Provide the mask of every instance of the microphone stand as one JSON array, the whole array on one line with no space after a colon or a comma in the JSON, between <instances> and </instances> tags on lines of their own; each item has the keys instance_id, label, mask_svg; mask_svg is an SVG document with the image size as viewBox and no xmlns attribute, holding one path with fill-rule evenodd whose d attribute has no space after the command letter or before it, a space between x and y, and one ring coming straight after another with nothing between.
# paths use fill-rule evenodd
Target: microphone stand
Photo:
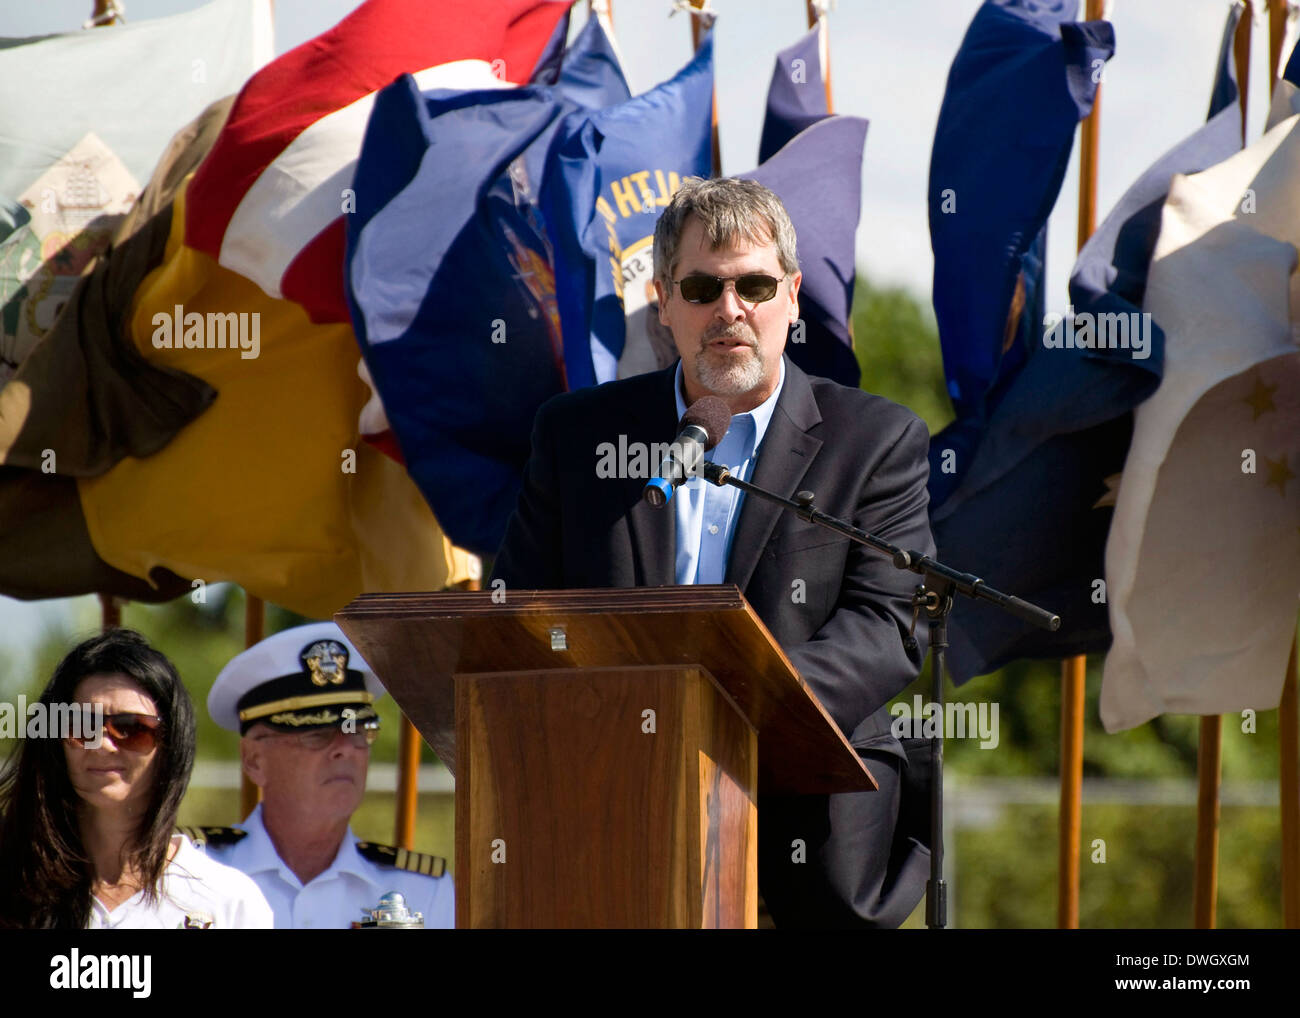
<instances>
[{"instance_id":1,"label":"microphone stand","mask_svg":"<svg viewBox=\"0 0 1300 1018\"><path fill-rule=\"evenodd\" d=\"M956 593L991 603L1035 625L1053 632L1060 628L1060 617L1024 600L988 587L981 578L959 571L919 552L906 550L816 508L812 491L798 491L793 501L733 476L727 467L704 460L698 471L715 486L729 485L787 509L805 521L825 527L890 558L896 568L919 573L924 579L914 590L912 627L903 644L910 651L918 646L913 633L922 610L931 624L932 703L937 705L942 720L944 662L947 646L947 621ZM926 923L930 929L946 928L947 915L946 883L942 875L943 851L943 723L930 741L932 773L931 804L931 868L926 893Z\"/></svg>"}]
</instances>

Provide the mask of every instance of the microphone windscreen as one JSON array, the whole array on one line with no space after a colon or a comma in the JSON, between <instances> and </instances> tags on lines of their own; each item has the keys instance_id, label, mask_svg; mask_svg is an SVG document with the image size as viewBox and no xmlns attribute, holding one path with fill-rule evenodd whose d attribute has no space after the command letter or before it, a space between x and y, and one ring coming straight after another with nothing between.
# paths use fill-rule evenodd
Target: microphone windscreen
<instances>
[{"instance_id":1,"label":"microphone windscreen","mask_svg":"<svg viewBox=\"0 0 1300 1018\"><path fill-rule=\"evenodd\" d=\"M686 411L679 423L678 433L691 424L700 427L708 435L705 445L705 450L712 450L724 437L729 427L732 414L729 405L720 397L709 395L696 400Z\"/></svg>"}]
</instances>

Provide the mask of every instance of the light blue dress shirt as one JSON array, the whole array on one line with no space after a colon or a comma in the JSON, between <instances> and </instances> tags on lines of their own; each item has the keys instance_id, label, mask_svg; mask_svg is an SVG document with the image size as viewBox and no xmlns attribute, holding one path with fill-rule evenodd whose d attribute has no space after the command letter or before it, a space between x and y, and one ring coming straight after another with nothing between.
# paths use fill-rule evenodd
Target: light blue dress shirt
<instances>
[{"instance_id":1,"label":"light blue dress shirt","mask_svg":"<svg viewBox=\"0 0 1300 1018\"><path fill-rule=\"evenodd\" d=\"M736 524L739 519L744 493L731 485L717 486L701 477L693 477L680 486L673 497L676 517L675 578L678 584L721 584L724 580ZM705 455L706 460L725 464L738 479L750 481L758 454L785 380L785 365L782 357L778 385L764 402L749 412L732 416L728 431L719 445ZM687 412L682 387L682 365L679 360L674 381L674 390L678 419Z\"/></svg>"}]
</instances>

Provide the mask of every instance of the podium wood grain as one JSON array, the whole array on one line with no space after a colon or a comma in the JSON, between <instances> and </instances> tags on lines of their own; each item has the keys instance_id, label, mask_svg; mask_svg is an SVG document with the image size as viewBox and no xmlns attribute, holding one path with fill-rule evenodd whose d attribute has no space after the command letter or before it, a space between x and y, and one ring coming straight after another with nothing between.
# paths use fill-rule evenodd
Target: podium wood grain
<instances>
[{"instance_id":1,"label":"podium wood grain","mask_svg":"<svg viewBox=\"0 0 1300 1018\"><path fill-rule=\"evenodd\" d=\"M755 732L700 669L634 668L491 674L456 678L460 770L457 781L457 869L467 877L458 883L457 926L463 928L731 928L757 925L757 753Z\"/></svg>"},{"instance_id":2,"label":"podium wood grain","mask_svg":"<svg viewBox=\"0 0 1300 1018\"><path fill-rule=\"evenodd\" d=\"M875 789L875 781L735 586L727 585L561 591L501 591L363 595L334 617L407 715L456 776L457 927L672 928L755 927L757 919L757 793L815 793Z\"/></svg>"},{"instance_id":3,"label":"podium wood grain","mask_svg":"<svg viewBox=\"0 0 1300 1018\"><path fill-rule=\"evenodd\" d=\"M629 664L704 668L758 732L760 790L765 793L827 793L876 789L875 780L734 584L556 591L506 591L502 602L491 591L424 594L364 594L334 617L442 761L459 777L452 676L502 670L538 671L619 666ZM555 626L565 631L567 649L553 651L549 630Z\"/></svg>"}]
</instances>

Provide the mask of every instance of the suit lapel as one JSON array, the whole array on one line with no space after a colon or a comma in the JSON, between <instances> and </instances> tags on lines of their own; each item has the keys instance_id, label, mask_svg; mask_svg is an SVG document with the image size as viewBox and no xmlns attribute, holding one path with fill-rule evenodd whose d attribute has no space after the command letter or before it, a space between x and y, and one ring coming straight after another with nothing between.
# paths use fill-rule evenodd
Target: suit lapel
<instances>
[{"instance_id":1,"label":"suit lapel","mask_svg":"<svg viewBox=\"0 0 1300 1018\"><path fill-rule=\"evenodd\" d=\"M792 497L823 443L806 432L822 420L806 374L786 358L786 378L761 446L751 483L785 497ZM775 504L746 494L733 540L725 580L745 590L769 540L778 518L785 510Z\"/></svg>"},{"instance_id":2,"label":"suit lapel","mask_svg":"<svg viewBox=\"0 0 1300 1018\"><path fill-rule=\"evenodd\" d=\"M633 570L636 584L640 586L667 586L675 583L676 531L676 514L672 503L657 509L645 502L641 495L647 479L638 479L630 482L630 498L635 500L626 514L634 556ZM637 405L638 426L635 434L629 434L628 441L640 441L649 444L670 442L674 438L677 419L674 395L672 389L676 364L658 374L663 381L655 386L651 399ZM651 472L658 470L660 464L656 462L650 465Z\"/></svg>"}]
</instances>

